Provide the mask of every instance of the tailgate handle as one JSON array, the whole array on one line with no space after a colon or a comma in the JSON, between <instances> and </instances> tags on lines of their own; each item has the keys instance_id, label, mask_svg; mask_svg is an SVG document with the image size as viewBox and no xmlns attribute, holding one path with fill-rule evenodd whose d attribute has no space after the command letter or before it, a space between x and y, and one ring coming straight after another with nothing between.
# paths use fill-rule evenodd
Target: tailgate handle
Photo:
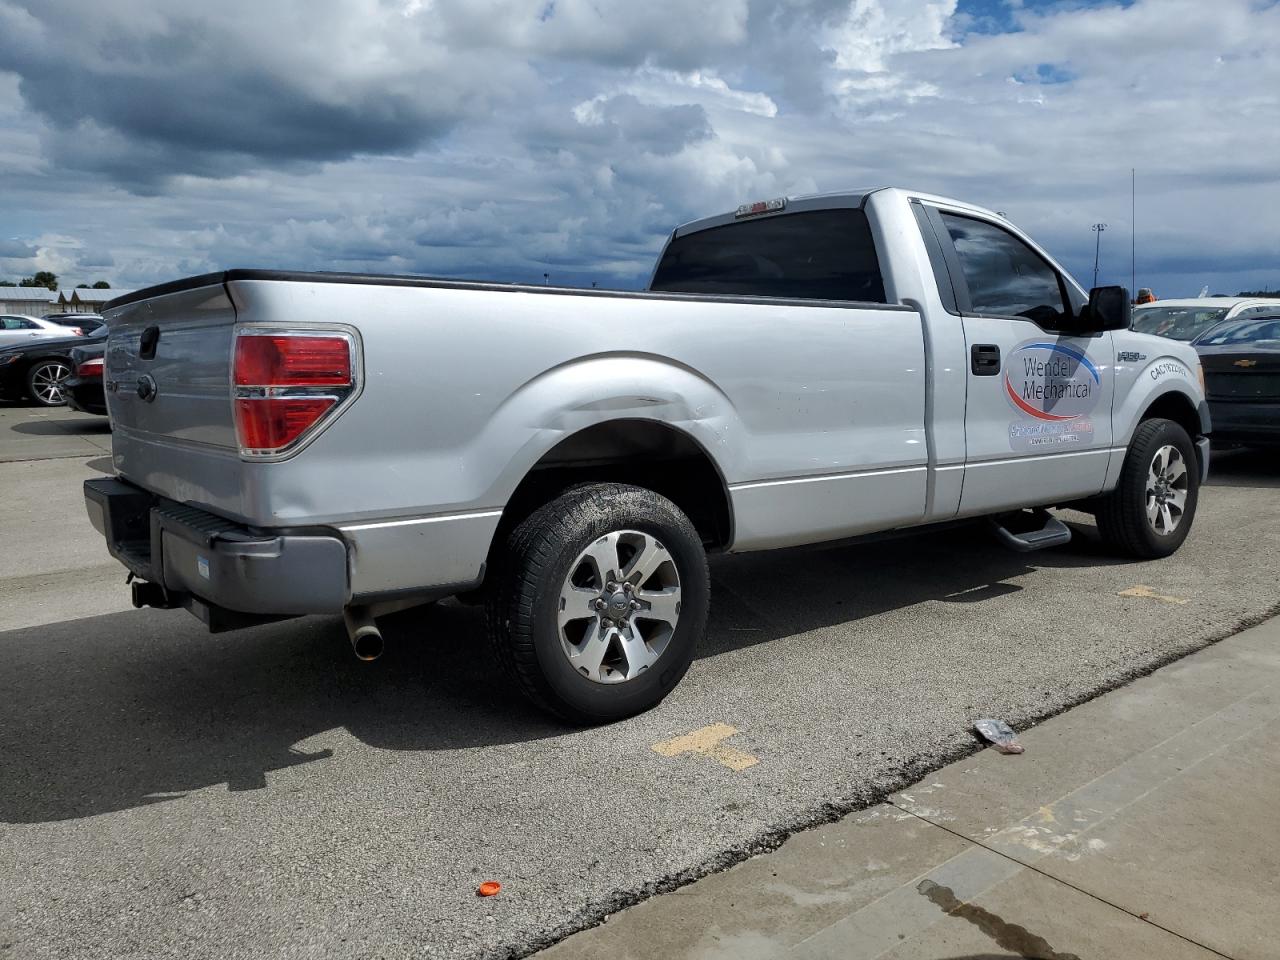
<instances>
[{"instance_id":1,"label":"tailgate handle","mask_svg":"<svg viewBox=\"0 0 1280 960\"><path fill-rule=\"evenodd\" d=\"M154 359L160 335L160 329L156 326L150 326L143 330L140 339L139 358L146 360Z\"/></svg>"}]
</instances>

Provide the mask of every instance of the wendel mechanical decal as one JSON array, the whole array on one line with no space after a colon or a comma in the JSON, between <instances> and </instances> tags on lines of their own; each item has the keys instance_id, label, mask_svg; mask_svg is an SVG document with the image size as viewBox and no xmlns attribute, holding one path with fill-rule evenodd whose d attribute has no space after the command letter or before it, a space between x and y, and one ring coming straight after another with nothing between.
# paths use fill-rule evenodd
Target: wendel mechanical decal
<instances>
[{"instance_id":1,"label":"wendel mechanical decal","mask_svg":"<svg viewBox=\"0 0 1280 960\"><path fill-rule=\"evenodd\" d=\"M1004 387L1007 397L1020 417L1009 425L1010 447L1021 450L1049 446L1087 445L1093 442L1094 427L1089 415L1096 406L1102 393L1101 374L1088 357L1074 348L1054 342L1032 341L1018 346L1011 353L1005 365Z\"/></svg>"}]
</instances>

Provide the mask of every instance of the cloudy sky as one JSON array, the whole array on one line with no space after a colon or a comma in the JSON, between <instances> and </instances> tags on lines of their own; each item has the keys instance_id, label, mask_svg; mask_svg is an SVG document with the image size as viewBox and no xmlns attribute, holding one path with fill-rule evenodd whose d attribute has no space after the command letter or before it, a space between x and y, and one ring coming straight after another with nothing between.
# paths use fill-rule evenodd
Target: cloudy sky
<instances>
[{"instance_id":1,"label":"cloudy sky","mask_svg":"<svg viewBox=\"0 0 1280 960\"><path fill-rule=\"evenodd\" d=\"M102 279L130 287L235 265L373 271L589 284L638 286L672 225L752 199L882 185L908 186L959 197L1003 211L1061 256L1087 286L1092 278L1095 222L1104 221L1102 281L1130 283L1130 168L1137 167L1137 281L1164 296L1280 285L1280 2L1247 0L287 0L0 0L0 279L49 268L70 284Z\"/></svg>"}]
</instances>

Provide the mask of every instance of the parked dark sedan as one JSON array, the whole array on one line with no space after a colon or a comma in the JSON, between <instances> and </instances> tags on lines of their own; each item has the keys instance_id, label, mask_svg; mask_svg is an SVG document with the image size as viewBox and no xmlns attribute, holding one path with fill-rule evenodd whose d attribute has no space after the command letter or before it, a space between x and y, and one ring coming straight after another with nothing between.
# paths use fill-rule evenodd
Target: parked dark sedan
<instances>
[{"instance_id":1,"label":"parked dark sedan","mask_svg":"<svg viewBox=\"0 0 1280 960\"><path fill-rule=\"evenodd\" d=\"M104 368L105 339L98 339L93 342L77 346L71 350L70 357L72 372L62 386L69 408L82 412L104 416L108 414L105 399L103 374Z\"/></svg>"},{"instance_id":2,"label":"parked dark sedan","mask_svg":"<svg viewBox=\"0 0 1280 960\"><path fill-rule=\"evenodd\" d=\"M1280 445L1280 312L1273 316L1254 317L1217 327L1194 344L1201 358L1206 380L1206 391L1212 422L1212 438L1215 443L1250 445Z\"/></svg>"},{"instance_id":3,"label":"parked dark sedan","mask_svg":"<svg viewBox=\"0 0 1280 960\"><path fill-rule=\"evenodd\" d=\"M62 384L72 372L70 354L73 348L95 342L105 342L107 328L103 327L92 335L63 338L43 338L30 340L17 345L0 347L0 398L11 399L29 398L37 404L44 406L61 406L66 402Z\"/></svg>"},{"instance_id":4,"label":"parked dark sedan","mask_svg":"<svg viewBox=\"0 0 1280 960\"><path fill-rule=\"evenodd\" d=\"M76 331L85 335L90 335L105 326L105 319L97 314L75 313L56 313L45 315L44 319L51 321L72 331Z\"/></svg>"}]
</instances>

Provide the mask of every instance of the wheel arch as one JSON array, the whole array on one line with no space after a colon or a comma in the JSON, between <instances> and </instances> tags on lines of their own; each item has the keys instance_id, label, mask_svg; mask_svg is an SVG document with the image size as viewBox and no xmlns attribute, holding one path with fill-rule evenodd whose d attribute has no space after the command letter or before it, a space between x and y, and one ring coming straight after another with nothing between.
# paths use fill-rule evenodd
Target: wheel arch
<instances>
[{"instance_id":1,"label":"wheel arch","mask_svg":"<svg viewBox=\"0 0 1280 960\"><path fill-rule=\"evenodd\" d=\"M723 549L733 542L733 511L728 485L721 467L695 435L660 419L627 416L598 421L564 436L527 469L507 501L493 541L495 547L505 542L506 534L531 513L568 489L588 483L617 482L643 487L670 499L688 516L708 549Z\"/></svg>"},{"instance_id":2,"label":"wheel arch","mask_svg":"<svg viewBox=\"0 0 1280 960\"><path fill-rule=\"evenodd\" d=\"M1202 415L1200 406L1187 394L1181 390L1174 389L1165 392L1151 399L1138 418L1138 423L1155 418L1167 419L1177 423L1185 429L1194 442L1197 436L1208 433L1207 412Z\"/></svg>"}]
</instances>

